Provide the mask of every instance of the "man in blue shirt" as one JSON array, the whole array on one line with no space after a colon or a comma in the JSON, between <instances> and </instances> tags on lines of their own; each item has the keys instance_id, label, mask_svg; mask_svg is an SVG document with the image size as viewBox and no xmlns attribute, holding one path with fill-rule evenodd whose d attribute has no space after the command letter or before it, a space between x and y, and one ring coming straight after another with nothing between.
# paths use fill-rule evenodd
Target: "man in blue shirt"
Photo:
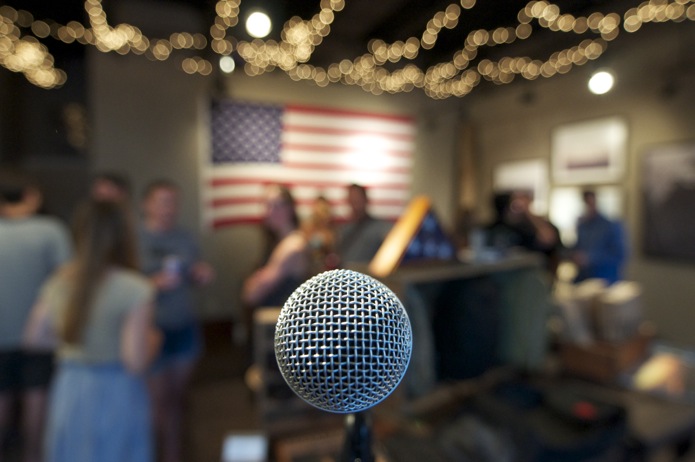
<instances>
[{"instance_id":1,"label":"man in blue shirt","mask_svg":"<svg viewBox=\"0 0 695 462\"><path fill-rule=\"evenodd\" d=\"M586 207L584 215L579 219L577 230L577 240L571 255L572 260L577 266L578 272L574 282L578 282L592 278L600 278L606 280L609 285L622 279L622 270L627 257L627 250L626 239L622 223L610 220L600 213L597 208L595 192L588 190L583 192L583 200Z\"/></svg>"}]
</instances>

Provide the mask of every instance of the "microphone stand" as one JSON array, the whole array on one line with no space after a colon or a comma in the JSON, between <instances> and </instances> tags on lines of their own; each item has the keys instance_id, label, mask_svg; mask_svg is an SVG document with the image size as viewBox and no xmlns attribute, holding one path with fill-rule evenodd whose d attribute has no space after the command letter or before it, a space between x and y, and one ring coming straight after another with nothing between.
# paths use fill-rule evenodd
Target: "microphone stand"
<instances>
[{"instance_id":1,"label":"microphone stand","mask_svg":"<svg viewBox=\"0 0 695 462\"><path fill-rule=\"evenodd\" d=\"M368 415L362 412L346 415L345 424L346 433L341 462L374 462L375 459L372 450L371 420Z\"/></svg>"}]
</instances>

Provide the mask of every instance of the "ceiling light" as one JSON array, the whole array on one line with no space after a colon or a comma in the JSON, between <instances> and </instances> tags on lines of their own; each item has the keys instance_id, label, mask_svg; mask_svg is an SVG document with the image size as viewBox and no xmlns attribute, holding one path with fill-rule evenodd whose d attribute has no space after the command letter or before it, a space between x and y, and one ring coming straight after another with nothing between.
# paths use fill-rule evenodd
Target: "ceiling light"
<instances>
[{"instance_id":1,"label":"ceiling light","mask_svg":"<svg viewBox=\"0 0 695 462\"><path fill-rule=\"evenodd\" d=\"M219 61L219 64L220 68L223 72L228 74L233 72L235 69L236 65L234 59L230 56L222 56Z\"/></svg>"},{"instance_id":2,"label":"ceiling light","mask_svg":"<svg viewBox=\"0 0 695 462\"><path fill-rule=\"evenodd\" d=\"M600 71L593 74L590 79L588 83L588 87L591 92L598 95L604 94L610 91L614 84L614 77L610 72L606 71Z\"/></svg>"},{"instance_id":3,"label":"ceiling light","mask_svg":"<svg viewBox=\"0 0 695 462\"><path fill-rule=\"evenodd\" d=\"M255 38L264 38L270 33L272 26L269 16L265 12L256 11L249 15L246 21L246 29L249 34L250 35Z\"/></svg>"}]
</instances>

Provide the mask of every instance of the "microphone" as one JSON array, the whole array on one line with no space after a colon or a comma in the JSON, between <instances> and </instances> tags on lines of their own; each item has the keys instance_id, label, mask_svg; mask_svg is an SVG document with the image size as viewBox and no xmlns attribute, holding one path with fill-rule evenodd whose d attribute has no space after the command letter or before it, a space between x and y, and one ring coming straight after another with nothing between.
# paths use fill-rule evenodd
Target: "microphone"
<instances>
[{"instance_id":1,"label":"microphone","mask_svg":"<svg viewBox=\"0 0 695 462\"><path fill-rule=\"evenodd\" d=\"M412 350L412 329L405 309L394 293L382 283L367 275L352 270L339 269L324 272L306 281L291 294L282 308L276 325L274 341L275 353L280 372L291 389L304 401L324 411L347 414L360 412L369 409L388 397L401 381L408 367ZM347 438L349 444L364 447L365 428L354 428L355 434ZM365 426L363 418L358 415L347 418L349 425ZM354 459L370 460L368 453Z\"/></svg>"}]
</instances>

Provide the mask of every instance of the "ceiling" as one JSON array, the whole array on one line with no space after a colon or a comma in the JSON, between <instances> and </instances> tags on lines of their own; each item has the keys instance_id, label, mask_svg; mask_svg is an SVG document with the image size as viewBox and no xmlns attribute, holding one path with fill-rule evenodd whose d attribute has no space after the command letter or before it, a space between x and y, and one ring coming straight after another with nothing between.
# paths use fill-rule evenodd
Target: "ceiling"
<instances>
[{"instance_id":1,"label":"ceiling","mask_svg":"<svg viewBox=\"0 0 695 462\"><path fill-rule=\"evenodd\" d=\"M426 26L428 20L454 2L446 0L346 0L344 9L336 15L331 27L331 32L314 52L310 63L323 66L345 59L353 59L367 52L367 43L373 39L381 39L388 43L413 37L420 37ZM517 14L528 4L528 0L479 0L472 8L463 10L457 27L453 29L443 29L434 48L430 50L423 50L413 62L421 67L426 67L434 63L450 59L455 51L461 49L466 38L471 31L479 29L491 30L500 27L515 27L518 23ZM30 11L36 19L49 18L63 24L71 20L76 20L84 23L84 0L65 0L57 1L35 0L8 0L3 2L15 8ZM250 8L265 8L276 23L282 23L294 15L308 20L319 11L319 0L279 0L275 2L259 0L241 0L241 16ZM627 2L612 0L553 0L562 12L580 16L596 11L602 12L619 11L614 5ZM186 5L198 11L204 21L211 25L214 20L215 0L130 0L157 8L165 4ZM533 37L523 42L526 54L537 53L541 54L551 46L555 49L562 47L562 42L578 42L576 37L535 33ZM59 42L52 41L46 45L60 58L64 54L81 54L80 45L61 46ZM495 50L481 48L480 52L492 55L502 53L509 56L511 46L505 45ZM242 40L248 40L240 26L231 30ZM117 0L102 0L107 14ZM280 26L275 26L273 38L279 39Z\"/></svg>"},{"instance_id":2,"label":"ceiling","mask_svg":"<svg viewBox=\"0 0 695 462\"><path fill-rule=\"evenodd\" d=\"M345 59L352 60L366 53L370 40L379 39L389 43L414 37L420 38L429 20L452 4L460 5L457 0L345 0L345 9L336 13L328 35L312 54L309 64L325 67ZM434 47L428 50L420 49L418 56L410 61L402 60L396 64L386 63L385 67L390 70L403 67L408 61L425 70L434 64L452 60L455 52L462 49L469 34L480 29L490 31L502 27L515 27L519 24L518 15L530 0L460 0L475 4L472 8L462 9L457 26L451 29L442 28ZM554 52L577 45L586 38L598 38L597 34L589 32L584 34L554 32L542 27L534 20L531 24L534 30L529 38L495 46L480 46L477 51L476 61L486 58L496 61L506 56L524 56L544 61ZM239 17L243 18L251 8L263 8L270 14L275 24L271 38L279 40L280 25L294 15L307 20L320 11L319 0L241 0ZM194 13L199 17L199 31L189 31L206 33L214 22L216 0L101 0L105 11L111 21L130 21L111 15L112 11L126 3L158 9L168 5ZM84 0L5 0L10 6L31 11L36 19L51 18L63 25L74 19L85 24ZM643 0L552 0L562 13L580 17L596 12L604 13L615 12L622 16L629 8L639 6ZM51 39L43 40L55 57L58 68L63 60L83 56L84 46L77 44L66 45ZM137 23L138 17L131 20L151 38L159 38L177 30L151 32ZM250 40L240 25L228 30L237 40ZM208 49L208 58L213 55Z\"/></svg>"},{"instance_id":3,"label":"ceiling","mask_svg":"<svg viewBox=\"0 0 695 462\"><path fill-rule=\"evenodd\" d=\"M366 52L368 42L373 39L380 39L388 43L422 35L428 21L439 11L444 11L450 4L458 2L450 0L347 0L345 9L337 15L331 29L331 33L315 52L313 57L318 64L336 62L338 57L352 59ZM414 62L422 68L446 60L450 60L455 52L461 49L469 33L479 29L491 30L500 27L515 27L518 23L517 15L527 4L529 0L479 0L473 8L462 11L458 26L453 29L442 29L434 48L430 50L423 50ZM563 12L578 15L609 7L611 0L554 0ZM550 44L547 35L539 34L534 40L537 51L541 53L551 45L555 48L561 46L554 37ZM509 46L506 50L492 50L491 54L510 54ZM575 42L577 37L564 37ZM482 48L479 52L486 53ZM378 9L373 6L378 3Z\"/></svg>"}]
</instances>

